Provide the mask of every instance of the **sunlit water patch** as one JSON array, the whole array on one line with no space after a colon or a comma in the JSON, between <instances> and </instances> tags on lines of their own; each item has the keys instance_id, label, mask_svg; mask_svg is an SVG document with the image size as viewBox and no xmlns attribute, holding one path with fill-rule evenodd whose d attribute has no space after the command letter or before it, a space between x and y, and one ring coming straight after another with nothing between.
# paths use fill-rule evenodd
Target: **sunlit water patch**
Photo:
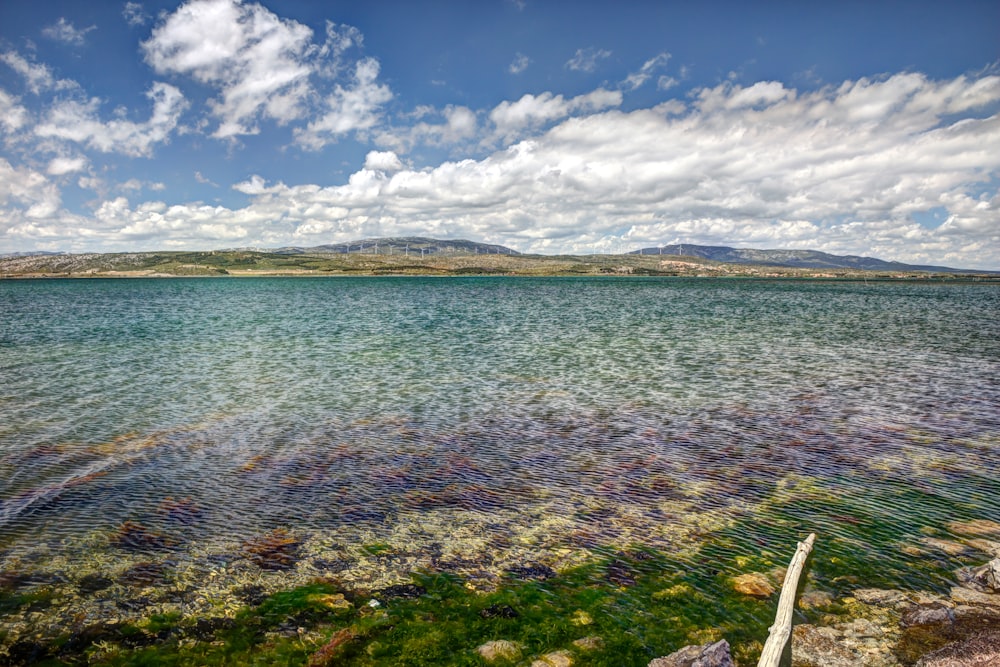
<instances>
[{"instance_id":1,"label":"sunlit water patch","mask_svg":"<svg viewBox=\"0 0 1000 667\"><path fill-rule=\"evenodd\" d=\"M1000 520L1000 293L995 286L656 279L322 279L31 281L0 283L0 576L6 599L45 592L45 604L4 604L8 644L34 632L50 636L97 621L171 613L229 614L263 594L326 576L367 589L402 584L415 572L452 572L476 590L491 591L511 578L545 575L626 549L652 549L703 569L704 581L777 565L808 531L820 534L813 584L838 594L860 584L943 590L953 567L976 560L976 548L948 533L953 520Z\"/></svg>"}]
</instances>

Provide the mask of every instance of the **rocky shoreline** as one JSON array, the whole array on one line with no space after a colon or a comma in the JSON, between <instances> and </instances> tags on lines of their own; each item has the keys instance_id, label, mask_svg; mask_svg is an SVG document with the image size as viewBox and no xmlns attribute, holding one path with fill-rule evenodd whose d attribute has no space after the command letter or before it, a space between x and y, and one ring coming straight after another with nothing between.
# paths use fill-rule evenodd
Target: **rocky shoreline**
<instances>
[{"instance_id":1,"label":"rocky shoreline","mask_svg":"<svg viewBox=\"0 0 1000 667\"><path fill-rule=\"evenodd\" d=\"M962 542L934 540L932 546L939 550L955 552L969 547L994 555L993 559L978 567L962 567L956 571L954 584L947 595L926 592L870 588L856 589L852 595L836 599L822 592L806 590L797 602L800 609L817 609L824 612L819 622L795 625L790 642L793 667L985 667L1000 665L1000 540L1000 523L982 519L965 522L954 522L949 526L955 533L964 536ZM647 667L736 667L725 639L698 646L687 646L669 655L652 660ZM733 586L746 588L746 581L736 581Z\"/></svg>"}]
</instances>

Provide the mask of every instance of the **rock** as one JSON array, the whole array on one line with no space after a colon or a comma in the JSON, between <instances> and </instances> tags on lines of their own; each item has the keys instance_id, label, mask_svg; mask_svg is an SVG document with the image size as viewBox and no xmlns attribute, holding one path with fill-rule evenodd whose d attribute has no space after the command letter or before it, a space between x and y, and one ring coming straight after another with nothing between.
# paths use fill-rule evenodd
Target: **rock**
<instances>
[{"instance_id":1,"label":"rock","mask_svg":"<svg viewBox=\"0 0 1000 667\"><path fill-rule=\"evenodd\" d=\"M978 539L971 539L966 542L971 547L977 550L995 557L1000 558L1000 542L980 538Z\"/></svg>"},{"instance_id":2,"label":"rock","mask_svg":"<svg viewBox=\"0 0 1000 667\"><path fill-rule=\"evenodd\" d=\"M920 543L928 547L952 556L959 555L967 552L969 548L965 545L958 542L928 537L920 539Z\"/></svg>"},{"instance_id":3,"label":"rock","mask_svg":"<svg viewBox=\"0 0 1000 667\"><path fill-rule=\"evenodd\" d=\"M987 593L1000 593L1000 557L999 557L982 566L977 568L960 568L957 573L958 579L966 586L980 592Z\"/></svg>"},{"instance_id":4,"label":"rock","mask_svg":"<svg viewBox=\"0 0 1000 667\"><path fill-rule=\"evenodd\" d=\"M960 605L976 605L995 606L1000 607L1000 595L981 592L962 587L953 587L951 590L951 597L953 601Z\"/></svg>"},{"instance_id":5,"label":"rock","mask_svg":"<svg viewBox=\"0 0 1000 667\"><path fill-rule=\"evenodd\" d=\"M516 660L520 658L522 650L521 646L513 642L506 640L494 640L479 646L476 650L479 655L488 662L492 662L499 659Z\"/></svg>"},{"instance_id":6,"label":"rock","mask_svg":"<svg viewBox=\"0 0 1000 667\"><path fill-rule=\"evenodd\" d=\"M546 654L531 663L531 667L571 667L573 663L571 654L567 651L558 651Z\"/></svg>"},{"instance_id":7,"label":"rock","mask_svg":"<svg viewBox=\"0 0 1000 667\"><path fill-rule=\"evenodd\" d=\"M855 667L860 664L859 656L842 642L838 641L841 635L833 628L806 624L793 627L791 640L792 650L792 666L803 665L821 665L825 667Z\"/></svg>"},{"instance_id":8,"label":"rock","mask_svg":"<svg viewBox=\"0 0 1000 667\"><path fill-rule=\"evenodd\" d=\"M954 621L954 613L951 609L941 606L923 607L925 606L917 606L905 612L899 622L902 627L909 627L927 625L951 625Z\"/></svg>"},{"instance_id":9,"label":"rock","mask_svg":"<svg viewBox=\"0 0 1000 667\"><path fill-rule=\"evenodd\" d=\"M594 651L602 649L604 645L604 642L602 638L598 636L588 636L573 641L573 645L582 650L589 651Z\"/></svg>"},{"instance_id":10,"label":"rock","mask_svg":"<svg viewBox=\"0 0 1000 667\"><path fill-rule=\"evenodd\" d=\"M877 624L868 619L862 618L858 618L842 624L839 627L845 637L857 639L869 638L882 636L884 632Z\"/></svg>"},{"instance_id":11,"label":"rock","mask_svg":"<svg viewBox=\"0 0 1000 667\"><path fill-rule=\"evenodd\" d=\"M954 642L924 656L916 663L916 667L988 667L1000 665L1000 632L978 634L960 641Z\"/></svg>"},{"instance_id":12,"label":"rock","mask_svg":"<svg viewBox=\"0 0 1000 667\"><path fill-rule=\"evenodd\" d=\"M963 535L980 537L985 536L1000 536L1000 523L991 520L981 519L975 519L968 521L953 521L948 524L948 529L952 532Z\"/></svg>"},{"instance_id":13,"label":"rock","mask_svg":"<svg viewBox=\"0 0 1000 667\"><path fill-rule=\"evenodd\" d=\"M700 646L687 646L667 656L658 658L648 663L648 667L735 667L730 654L730 647L727 641L724 639L717 642Z\"/></svg>"},{"instance_id":14,"label":"rock","mask_svg":"<svg viewBox=\"0 0 1000 667\"><path fill-rule=\"evenodd\" d=\"M907 595L901 591L869 588L854 590L853 595L858 601L868 605L879 605L881 606L898 604L909 601Z\"/></svg>"},{"instance_id":15,"label":"rock","mask_svg":"<svg viewBox=\"0 0 1000 667\"><path fill-rule=\"evenodd\" d=\"M755 572L737 576L733 580L733 586L736 591L743 594L755 597L766 598L771 596L776 590L764 574Z\"/></svg>"},{"instance_id":16,"label":"rock","mask_svg":"<svg viewBox=\"0 0 1000 667\"><path fill-rule=\"evenodd\" d=\"M833 603L834 599L831 593L823 591L808 591L801 595L798 602L798 606L802 609L809 609L826 607Z\"/></svg>"},{"instance_id":17,"label":"rock","mask_svg":"<svg viewBox=\"0 0 1000 667\"><path fill-rule=\"evenodd\" d=\"M511 619L516 618L520 615L516 610L509 605L496 603L479 611L479 615L483 618L500 618Z\"/></svg>"}]
</instances>

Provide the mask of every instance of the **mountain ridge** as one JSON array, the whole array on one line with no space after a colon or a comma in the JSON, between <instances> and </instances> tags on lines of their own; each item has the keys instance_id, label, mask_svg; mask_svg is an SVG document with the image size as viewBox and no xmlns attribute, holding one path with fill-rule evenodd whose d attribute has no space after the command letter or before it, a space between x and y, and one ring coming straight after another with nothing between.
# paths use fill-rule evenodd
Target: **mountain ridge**
<instances>
[{"instance_id":1,"label":"mountain ridge","mask_svg":"<svg viewBox=\"0 0 1000 667\"><path fill-rule=\"evenodd\" d=\"M694 244L668 244L668 245L643 248L629 253L643 255L674 255L696 257L720 262L813 269L849 269L879 271L920 271L954 273L990 273L985 271L928 265L915 265L863 256L851 255L835 255L814 250L738 248L726 246L706 246Z\"/></svg>"}]
</instances>

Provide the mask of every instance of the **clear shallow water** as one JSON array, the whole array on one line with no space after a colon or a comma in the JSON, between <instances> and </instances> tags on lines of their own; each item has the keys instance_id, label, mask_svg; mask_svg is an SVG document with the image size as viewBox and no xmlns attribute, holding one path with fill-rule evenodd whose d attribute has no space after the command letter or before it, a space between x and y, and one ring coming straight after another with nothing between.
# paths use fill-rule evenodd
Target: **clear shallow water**
<instances>
[{"instance_id":1,"label":"clear shallow water","mask_svg":"<svg viewBox=\"0 0 1000 667\"><path fill-rule=\"evenodd\" d=\"M453 570L486 587L505 571L532 562L558 567L583 562L592 552L637 544L692 554L714 538L725 569L739 556L785 558L804 534L815 530L827 554L861 553L897 564L878 575L887 585L943 588L947 582L904 568L923 559L945 568L959 564L922 543L928 537L948 538L949 520L1000 518L1000 288L985 285L657 279L486 278L218 279L0 282L0 573L29 573L44 585L74 587L85 574L120 575L138 562L166 562L187 593L148 601L150 610L216 604L262 573L245 560L247 541L284 527L304 543L294 567L264 573L267 586L280 587L326 571L366 584L404 580L409 570ZM96 616L106 613L66 594L64 606ZM147 531L127 536L126 521Z\"/></svg>"}]
</instances>

